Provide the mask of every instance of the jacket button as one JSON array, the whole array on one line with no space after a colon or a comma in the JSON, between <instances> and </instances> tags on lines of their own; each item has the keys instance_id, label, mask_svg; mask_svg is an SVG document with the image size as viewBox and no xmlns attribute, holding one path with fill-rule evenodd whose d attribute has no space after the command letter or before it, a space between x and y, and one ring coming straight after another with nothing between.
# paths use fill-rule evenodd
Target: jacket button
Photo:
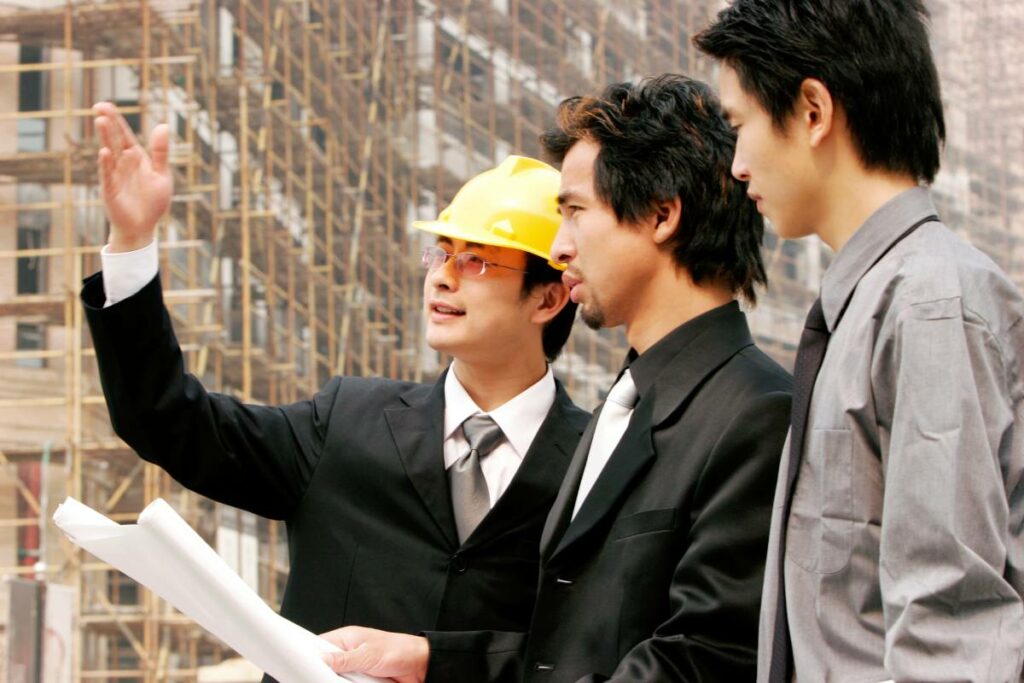
<instances>
[{"instance_id":1,"label":"jacket button","mask_svg":"<svg viewBox=\"0 0 1024 683\"><path fill-rule=\"evenodd\" d=\"M468 566L465 558L457 554L452 556L450 564L450 568L456 572L461 574L465 572Z\"/></svg>"},{"instance_id":2,"label":"jacket button","mask_svg":"<svg viewBox=\"0 0 1024 683\"><path fill-rule=\"evenodd\" d=\"M549 672L554 671L555 667L553 665L541 663L537 662L534 667L537 672Z\"/></svg>"}]
</instances>

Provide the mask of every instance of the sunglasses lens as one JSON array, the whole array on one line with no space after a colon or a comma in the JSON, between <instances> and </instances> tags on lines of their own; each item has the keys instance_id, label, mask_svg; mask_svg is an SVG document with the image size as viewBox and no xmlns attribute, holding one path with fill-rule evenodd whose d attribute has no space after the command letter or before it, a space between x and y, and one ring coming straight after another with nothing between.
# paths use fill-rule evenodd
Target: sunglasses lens
<instances>
[{"instance_id":1,"label":"sunglasses lens","mask_svg":"<svg viewBox=\"0 0 1024 683\"><path fill-rule=\"evenodd\" d=\"M457 257L457 265L461 273L472 276L482 274L484 270L485 264L484 260L480 257L470 252L462 252Z\"/></svg>"},{"instance_id":2,"label":"sunglasses lens","mask_svg":"<svg viewBox=\"0 0 1024 683\"><path fill-rule=\"evenodd\" d=\"M454 258L456 270L462 275L477 276L484 274L487 263L483 258L470 252L464 252L454 255L439 247L426 247L422 253L421 262L423 268L432 271L442 266L450 258Z\"/></svg>"},{"instance_id":3,"label":"sunglasses lens","mask_svg":"<svg viewBox=\"0 0 1024 683\"><path fill-rule=\"evenodd\" d=\"M445 251L438 247L428 247L423 250L421 261L422 266L428 270L433 270L439 267L445 262L447 255Z\"/></svg>"}]
</instances>

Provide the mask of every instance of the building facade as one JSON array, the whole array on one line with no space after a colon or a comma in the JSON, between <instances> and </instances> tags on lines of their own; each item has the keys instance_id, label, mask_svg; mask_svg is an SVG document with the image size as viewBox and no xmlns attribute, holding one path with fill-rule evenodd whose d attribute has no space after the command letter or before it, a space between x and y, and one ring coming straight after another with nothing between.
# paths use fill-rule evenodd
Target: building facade
<instances>
[{"instance_id":1,"label":"building facade","mask_svg":"<svg viewBox=\"0 0 1024 683\"><path fill-rule=\"evenodd\" d=\"M164 496L273 605L278 601L288 572L282 528L188 493L125 447L110 428L77 295L82 277L96 270L107 229L96 183L92 102L117 101L138 132L164 121L172 126L175 196L161 232L161 278L189 367L210 388L264 404L302 400L336 373L429 380L447 363L422 341L420 235L410 230L412 220L434 217L466 179L513 153L539 155L538 137L560 99L614 81L677 70L714 82L714 66L695 51L688 38L718 11L722 2L668 0L99 0L84 2L22 0L0 7L0 430L0 574L73 587L75 597L68 680L193 681L198 668L232 654L149 592L62 541L48 520L56 504L70 494L119 521L130 521L153 499ZM949 142L935 192L945 219L1024 283L1021 183L1024 160L1020 5L1006 0L933 0L933 35L946 101ZM784 364L791 364L804 316L830 257L818 241L780 242L769 232L764 250L772 286L751 315L758 341ZM579 403L593 407L602 397L627 350L621 331L594 333L580 325L555 368ZM0 622L13 611L0 603Z\"/></svg>"}]
</instances>

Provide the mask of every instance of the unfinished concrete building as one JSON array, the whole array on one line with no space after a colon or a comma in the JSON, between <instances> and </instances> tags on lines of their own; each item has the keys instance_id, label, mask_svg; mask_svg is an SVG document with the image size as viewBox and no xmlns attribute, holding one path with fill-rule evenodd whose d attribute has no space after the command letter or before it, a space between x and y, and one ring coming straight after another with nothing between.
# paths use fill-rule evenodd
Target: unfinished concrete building
<instances>
[{"instance_id":1,"label":"unfinished concrete building","mask_svg":"<svg viewBox=\"0 0 1024 683\"><path fill-rule=\"evenodd\" d=\"M96 185L92 103L105 98L120 104L140 132L162 121L172 125L175 197L161 232L161 271L167 300L190 368L208 387L253 402L277 403L304 399L335 373L431 380L446 361L424 345L421 332L420 236L408 228L413 219L434 217L466 179L512 153L538 154L537 137L561 98L608 82L671 70L713 80L713 66L696 53L688 37L710 19L721 2L679 0L232 0L21 0L0 9L0 501L0 574L71 587L71 614L64 613L68 642L48 645L42 666L64 666L70 680L194 681L199 666L216 663L232 653L152 594L64 541L48 521L56 504L69 494L119 521L130 521L156 497L165 497L273 605L279 600L288 570L282 527L185 492L157 468L145 464L112 433L77 295L82 277L96 271L107 228ZM984 38L994 23L1021 27L1021 8L1012 2L949 0L934 3L937 50L952 122L946 169L936 187L946 219L981 244L1022 282L1020 185L1022 153L1020 46ZM770 235L765 246L772 288L751 316L759 341L784 363L791 363L801 324L829 257L816 241L781 243ZM602 397L626 351L621 332L596 334L580 327L555 368L579 403L591 407ZM16 623L5 623L0 648L9 654ZM1016 70L992 84L983 69ZM0 622L13 611L0 603Z\"/></svg>"}]
</instances>

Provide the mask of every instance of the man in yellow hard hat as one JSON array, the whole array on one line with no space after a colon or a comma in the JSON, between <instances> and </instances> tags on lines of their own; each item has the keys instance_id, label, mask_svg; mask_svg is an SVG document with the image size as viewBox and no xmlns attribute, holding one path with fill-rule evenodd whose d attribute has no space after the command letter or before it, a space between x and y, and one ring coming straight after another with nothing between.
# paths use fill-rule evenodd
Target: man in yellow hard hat
<instances>
[{"instance_id":1,"label":"man in yellow hard hat","mask_svg":"<svg viewBox=\"0 0 1024 683\"><path fill-rule=\"evenodd\" d=\"M154 129L147 155L113 104L96 105L103 199L112 227L102 254L103 271L87 279L81 295L94 341L103 388L115 431L146 460L159 465L186 487L221 502L287 522L291 567L281 614L316 633L351 623L398 631L490 629L525 630L535 599L539 540L543 523L589 415L573 405L548 367L567 339L574 313L559 271L548 262L550 246L558 228L558 171L538 161L516 156L469 181L438 219L415 226L438 237L423 253L426 338L430 346L455 358L450 368L432 385L376 378L334 377L312 399L285 406L246 405L232 397L206 391L197 378L186 373L161 292L154 230L171 197L167 126Z\"/></svg>"},{"instance_id":2,"label":"man in yellow hard hat","mask_svg":"<svg viewBox=\"0 0 1024 683\"><path fill-rule=\"evenodd\" d=\"M750 681L754 678L761 588L776 476L789 421L791 377L756 347L738 298L752 304L766 279L760 252L763 223L741 184L730 175L735 139L709 86L676 73L632 82L610 84L598 93L564 99L540 143L561 166L562 226L551 248L554 259L567 264L565 277L585 323L593 327L623 326L630 346L621 371L580 444L542 534L538 595L529 632L426 632L420 636L347 626L324 635L343 650L328 657L335 672L361 671L407 683L445 681L484 683L646 683Z\"/></svg>"}]
</instances>

